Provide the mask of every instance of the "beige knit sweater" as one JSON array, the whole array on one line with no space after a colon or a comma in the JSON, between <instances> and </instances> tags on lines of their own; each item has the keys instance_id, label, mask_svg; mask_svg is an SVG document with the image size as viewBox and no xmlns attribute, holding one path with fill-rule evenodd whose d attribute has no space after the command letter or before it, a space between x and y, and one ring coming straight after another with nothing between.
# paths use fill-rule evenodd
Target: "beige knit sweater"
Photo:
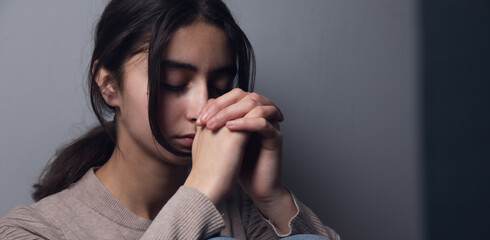
<instances>
[{"instance_id":1,"label":"beige knit sweater","mask_svg":"<svg viewBox=\"0 0 490 240\"><path fill-rule=\"evenodd\" d=\"M217 207L203 194L193 188L181 187L167 203L153 221L138 217L114 198L95 176L92 168L83 178L66 190L48 197L30 206L22 206L14 209L0 220L0 239L204 239L215 236L229 236L241 239L275 239L279 237L273 226L262 216L248 196L238 189L221 205ZM339 239L338 235L331 229L323 225L313 212L300 202L295 199L299 212L290 222L292 234L305 233L322 235L332 240Z\"/></svg>"}]
</instances>

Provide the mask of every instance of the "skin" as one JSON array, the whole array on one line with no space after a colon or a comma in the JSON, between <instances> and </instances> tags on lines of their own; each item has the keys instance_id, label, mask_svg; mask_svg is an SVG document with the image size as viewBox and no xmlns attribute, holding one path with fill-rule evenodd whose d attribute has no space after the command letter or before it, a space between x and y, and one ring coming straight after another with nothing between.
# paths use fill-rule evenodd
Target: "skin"
<instances>
[{"instance_id":1,"label":"skin","mask_svg":"<svg viewBox=\"0 0 490 240\"><path fill-rule=\"evenodd\" d=\"M204 194L216 205L220 204L232 190L236 183L240 184L266 218L270 219L281 233L291 232L287 222L298 212L289 192L282 186L281 175L281 156L282 138L278 122L284 120L280 110L268 99L258 94L235 89L221 96L220 91L228 87L235 74L230 71L233 61L226 34L220 29L204 22L196 22L178 30L167 47L165 58L167 63L164 68L165 78L162 89L160 120L159 124L167 141L179 150L192 152L192 159L188 157L177 157L157 144L151 133L148 120L147 63L147 53L140 53L130 58L125 64L123 87L119 88L113 79L111 73L102 68L96 79L106 103L116 108L118 131L117 146L109 161L97 171L96 175L105 187L123 204L136 214L144 218L153 219L164 205L182 185L195 188ZM188 166L192 163L192 171L187 175Z\"/></svg>"}]
</instances>

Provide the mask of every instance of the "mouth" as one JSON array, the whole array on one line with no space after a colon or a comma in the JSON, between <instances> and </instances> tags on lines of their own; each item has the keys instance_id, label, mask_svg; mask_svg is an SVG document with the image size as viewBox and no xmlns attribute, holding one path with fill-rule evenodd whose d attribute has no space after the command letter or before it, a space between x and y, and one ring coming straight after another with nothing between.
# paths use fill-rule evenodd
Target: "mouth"
<instances>
[{"instance_id":1,"label":"mouth","mask_svg":"<svg viewBox=\"0 0 490 240\"><path fill-rule=\"evenodd\" d=\"M190 134L186 134L178 136L176 138L178 144L186 148L191 148L192 146L193 141L195 136L195 133L188 133Z\"/></svg>"}]
</instances>

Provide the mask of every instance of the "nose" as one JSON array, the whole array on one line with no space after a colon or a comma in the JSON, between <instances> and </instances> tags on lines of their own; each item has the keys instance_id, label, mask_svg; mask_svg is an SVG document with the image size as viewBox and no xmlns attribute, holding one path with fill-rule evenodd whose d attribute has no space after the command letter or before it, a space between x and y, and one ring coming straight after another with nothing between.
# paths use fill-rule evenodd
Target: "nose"
<instances>
[{"instance_id":1,"label":"nose","mask_svg":"<svg viewBox=\"0 0 490 240\"><path fill-rule=\"evenodd\" d=\"M187 107L186 116L187 119L192 121L196 121L199 114L201 110L207 102L207 101L209 97L208 88L206 79L203 79L199 81L195 81L192 85L191 89L189 89L189 95Z\"/></svg>"}]
</instances>

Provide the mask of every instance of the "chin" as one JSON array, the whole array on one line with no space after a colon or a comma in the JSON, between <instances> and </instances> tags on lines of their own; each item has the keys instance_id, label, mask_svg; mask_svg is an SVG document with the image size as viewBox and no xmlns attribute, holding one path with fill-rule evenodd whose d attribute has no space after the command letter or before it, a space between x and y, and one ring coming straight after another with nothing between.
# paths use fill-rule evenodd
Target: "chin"
<instances>
[{"instance_id":1,"label":"chin","mask_svg":"<svg viewBox=\"0 0 490 240\"><path fill-rule=\"evenodd\" d=\"M176 155L172 153L170 153L171 155L172 156L170 161L178 165L188 165L192 164L192 160L191 151L190 149L186 149L176 148L178 150L182 152L187 154L187 156L184 156Z\"/></svg>"}]
</instances>

